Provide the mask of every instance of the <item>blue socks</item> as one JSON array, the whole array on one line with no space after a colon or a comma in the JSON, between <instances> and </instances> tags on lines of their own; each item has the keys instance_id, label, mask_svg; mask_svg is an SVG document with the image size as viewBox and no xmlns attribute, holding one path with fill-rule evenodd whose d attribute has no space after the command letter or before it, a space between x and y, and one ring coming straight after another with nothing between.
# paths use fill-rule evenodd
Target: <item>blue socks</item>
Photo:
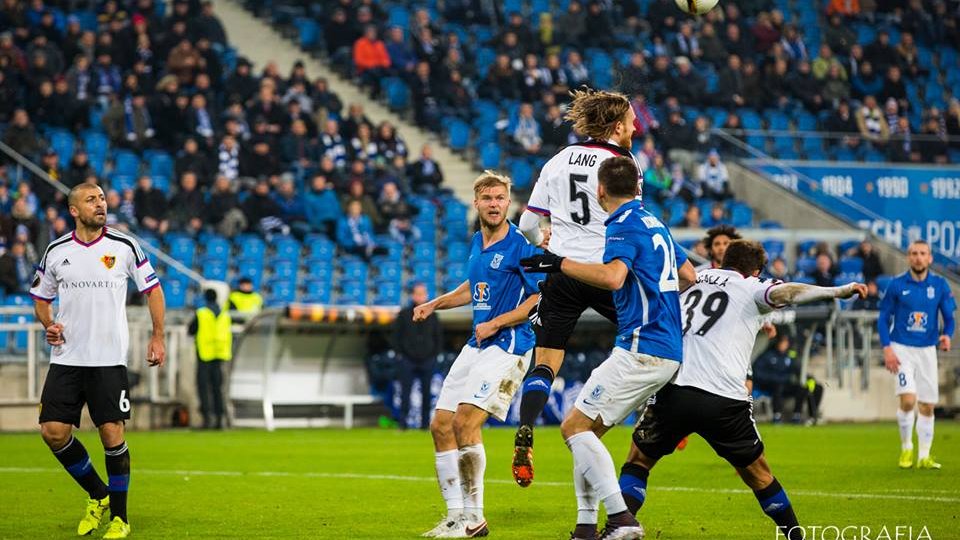
<instances>
[{"instance_id":1,"label":"blue socks","mask_svg":"<svg viewBox=\"0 0 960 540\"><path fill-rule=\"evenodd\" d=\"M544 364L536 366L527 376L524 381L520 409L520 426L533 426L543 410L549 398L555 375L550 367Z\"/></svg>"},{"instance_id":2,"label":"blue socks","mask_svg":"<svg viewBox=\"0 0 960 540\"><path fill-rule=\"evenodd\" d=\"M637 464L631 463L625 463L622 467L619 483L623 497L630 512L635 515L645 502L649 470Z\"/></svg>"},{"instance_id":3,"label":"blue socks","mask_svg":"<svg viewBox=\"0 0 960 540\"><path fill-rule=\"evenodd\" d=\"M791 540L798 540L803 538L803 531L800 527L790 501L778 480L775 477L770 485L762 489L753 491L764 513L774 521L785 537Z\"/></svg>"},{"instance_id":4,"label":"blue socks","mask_svg":"<svg viewBox=\"0 0 960 540\"><path fill-rule=\"evenodd\" d=\"M89 498L100 500L107 496L107 487L98 475L93 466L87 451L80 441L71 436L70 440L61 448L53 452L55 456L76 481L88 494Z\"/></svg>"}]
</instances>

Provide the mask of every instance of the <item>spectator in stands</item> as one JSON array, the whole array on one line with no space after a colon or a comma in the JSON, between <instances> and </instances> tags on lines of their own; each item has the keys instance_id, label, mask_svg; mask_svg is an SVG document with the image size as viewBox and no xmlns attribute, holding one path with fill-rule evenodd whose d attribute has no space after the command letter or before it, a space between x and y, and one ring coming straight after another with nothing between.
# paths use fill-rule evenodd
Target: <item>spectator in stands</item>
<instances>
[{"instance_id":1,"label":"spectator in stands","mask_svg":"<svg viewBox=\"0 0 960 540\"><path fill-rule=\"evenodd\" d=\"M864 48L864 55L866 60L871 62L878 72L885 72L897 62L897 56L896 49L889 43L889 32L885 29L880 29L877 34L875 41Z\"/></svg>"},{"instance_id":2,"label":"spectator in stands","mask_svg":"<svg viewBox=\"0 0 960 540\"><path fill-rule=\"evenodd\" d=\"M850 149L854 149L860 146L859 131L855 117L851 114L849 104L846 100L840 100L837 109L825 122L825 127L827 131L839 134L844 134L839 141L840 145ZM836 142L831 138L831 144Z\"/></svg>"},{"instance_id":3,"label":"spectator in stands","mask_svg":"<svg viewBox=\"0 0 960 540\"><path fill-rule=\"evenodd\" d=\"M169 227L168 214L168 205L165 195L153 185L152 178L148 175L144 175L139 178L134 197L134 203L137 221L142 227L159 234L165 234Z\"/></svg>"},{"instance_id":4,"label":"spectator in stands","mask_svg":"<svg viewBox=\"0 0 960 540\"><path fill-rule=\"evenodd\" d=\"M753 374L754 386L757 390L770 393L773 401L774 423L782 422L784 403L784 397L794 397L795 401L792 419L793 423L800 423L804 402L808 404L810 418L815 421L823 391L822 385L813 383L814 391L808 391L807 385L798 383L801 366L796 360L797 353L790 348L790 337L786 334L781 334L774 344L753 363Z\"/></svg>"},{"instance_id":5,"label":"spectator in stands","mask_svg":"<svg viewBox=\"0 0 960 540\"><path fill-rule=\"evenodd\" d=\"M376 142L373 137L371 125L366 124L361 124L356 135L350 140L350 157L354 162L358 160L367 163L377 163L382 159L379 153L379 149Z\"/></svg>"},{"instance_id":6,"label":"spectator in stands","mask_svg":"<svg viewBox=\"0 0 960 540\"><path fill-rule=\"evenodd\" d=\"M785 27L783 35L779 43L788 59L793 62L809 59L809 55L801 35L796 26L792 24L789 24Z\"/></svg>"},{"instance_id":7,"label":"spectator in stands","mask_svg":"<svg viewBox=\"0 0 960 540\"><path fill-rule=\"evenodd\" d=\"M400 76L406 76L411 75L417 62L417 58L412 47L406 41L403 28L394 24L388 31L386 47L392 69L392 74Z\"/></svg>"},{"instance_id":8,"label":"spectator in stands","mask_svg":"<svg viewBox=\"0 0 960 540\"><path fill-rule=\"evenodd\" d=\"M212 148L215 143L215 138L217 133L216 128L219 124L219 120L218 116L213 108L208 106L207 98L202 93L197 93L192 96L190 100L190 104L185 121L186 125L186 132L191 136L195 137L202 142L205 148Z\"/></svg>"},{"instance_id":9,"label":"spectator in stands","mask_svg":"<svg viewBox=\"0 0 960 540\"><path fill-rule=\"evenodd\" d=\"M511 152L516 155L537 155L541 151L543 143L540 130L540 126L534 115L533 106L529 103L523 103L520 108L515 127L511 134L514 145Z\"/></svg>"},{"instance_id":10,"label":"spectator in stands","mask_svg":"<svg viewBox=\"0 0 960 540\"><path fill-rule=\"evenodd\" d=\"M397 353L397 373L401 386L401 399L400 414L397 420L401 428L409 428L408 421L411 388L414 380L419 380L421 392L421 414L420 429L426 429L430 424L432 378L434 374L436 361L443 349L443 331L436 314L432 314L423 321L414 323L412 314L415 307L426 302L428 298L428 292L425 284L417 282L412 285L410 291L410 303L399 312L394 322L393 335L393 345Z\"/></svg>"},{"instance_id":11,"label":"spectator in stands","mask_svg":"<svg viewBox=\"0 0 960 540\"><path fill-rule=\"evenodd\" d=\"M850 85L843 75L842 70L842 66L838 63L833 63L829 65L826 76L822 79L821 94L824 102L834 105L841 100L846 100L850 98Z\"/></svg>"},{"instance_id":12,"label":"spectator in stands","mask_svg":"<svg viewBox=\"0 0 960 540\"><path fill-rule=\"evenodd\" d=\"M18 184L15 196L18 202L23 201L23 209L31 216L36 216L39 211L41 202L47 202L45 201L41 201L34 192L33 194L32 185L26 181L23 181Z\"/></svg>"},{"instance_id":13,"label":"spectator in stands","mask_svg":"<svg viewBox=\"0 0 960 540\"><path fill-rule=\"evenodd\" d=\"M59 164L59 156L53 147L46 149L43 153L39 166L53 181L62 181L64 174ZM32 184L37 200L44 205L56 202L61 202L66 198L54 186L44 181L37 181Z\"/></svg>"},{"instance_id":14,"label":"spectator in stands","mask_svg":"<svg viewBox=\"0 0 960 540\"><path fill-rule=\"evenodd\" d=\"M689 204L685 210L683 218L680 222L680 227L687 228L702 228L701 213L699 206L695 204Z\"/></svg>"},{"instance_id":15,"label":"spectator in stands","mask_svg":"<svg viewBox=\"0 0 960 540\"><path fill-rule=\"evenodd\" d=\"M868 61L861 64L858 73L852 77L851 84L853 98L862 99L869 94L875 96L882 93L884 88L884 80L875 72L872 64Z\"/></svg>"},{"instance_id":16,"label":"spectator in stands","mask_svg":"<svg viewBox=\"0 0 960 540\"><path fill-rule=\"evenodd\" d=\"M239 57L233 74L228 77L224 86L227 93L227 98L231 99L235 97L242 103L247 103L251 101L257 93L259 86L257 78L251 74L251 69L252 65L248 59L244 57Z\"/></svg>"},{"instance_id":17,"label":"spectator in stands","mask_svg":"<svg viewBox=\"0 0 960 540\"><path fill-rule=\"evenodd\" d=\"M828 26L823 30L823 39L828 46L839 55L846 55L850 50L851 46L857 42L857 34L852 28L845 24L842 18L839 14L833 14L829 18Z\"/></svg>"},{"instance_id":18,"label":"spectator in stands","mask_svg":"<svg viewBox=\"0 0 960 540\"><path fill-rule=\"evenodd\" d=\"M704 226L709 227L727 223L728 219L725 204L722 202L718 201L711 204L708 216L702 221Z\"/></svg>"},{"instance_id":19,"label":"spectator in stands","mask_svg":"<svg viewBox=\"0 0 960 540\"><path fill-rule=\"evenodd\" d=\"M920 151L920 145L913 140L912 130L910 126L909 119L905 116L900 116L897 120L897 127L891 138L891 142L888 146L888 159L895 162L918 162L922 159Z\"/></svg>"},{"instance_id":20,"label":"spectator in stands","mask_svg":"<svg viewBox=\"0 0 960 540\"><path fill-rule=\"evenodd\" d=\"M722 66L728 55L724 42L718 34L716 26L710 22L704 22L700 29L699 43L702 53L701 60L708 63L715 68Z\"/></svg>"},{"instance_id":21,"label":"spectator in stands","mask_svg":"<svg viewBox=\"0 0 960 540\"><path fill-rule=\"evenodd\" d=\"M323 174L315 174L312 179L310 190L303 196L307 220L313 231L325 234L331 239L335 239L337 221L342 217L342 211L334 189Z\"/></svg>"},{"instance_id":22,"label":"spectator in stands","mask_svg":"<svg viewBox=\"0 0 960 540\"><path fill-rule=\"evenodd\" d=\"M185 172L189 171L195 174L200 185L204 187L209 186L212 182L213 171L209 158L199 151L199 146L195 138L187 137L183 144L183 148L177 155L175 162L175 173L178 177L182 177Z\"/></svg>"},{"instance_id":23,"label":"spectator in stands","mask_svg":"<svg viewBox=\"0 0 960 540\"><path fill-rule=\"evenodd\" d=\"M203 213L204 222L213 227L221 235L230 238L248 228L248 222L244 213L241 208L231 180L226 175L218 175L214 183Z\"/></svg>"},{"instance_id":24,"label":"spectator in stands","mask_svg":"<svg viewBox=\"0 0 960 540\"><path fill-rule=\"evenodd\" d=\"M293 179L288 177L282 178L273 197L279 209L279 216L286 225L289 226L294 235L301 239L310 231L310 225L307 220L305 201L301 195L297 193Z\"/></svg>"},{"instance_id":25,"label":"spectator in stands","mask_svg":"<svg viewBox=\"0 0 960 540\"><path fill-rule=\"evenodd\" d=\"M198 179L195 173L187 171L180 178L180 190L170 199L169 208L169 220L174 229L192 234L198 233L203 225L204 204L203 195L200 191Z\"/></svg>"},{"instance_id":26,"label":"spectator in stands","mask_svg":"<svg viewBox=\"0 0 960 540\"><path fill-rule=\"evenodd\" d=\"M754 107L761 107L766 101L767 97L764 93L764 82L755 62L751 59L747 59L743 64L742 68L743 86L743 98L745 106Z\"/></svg>"},{"instance_id":27,"label":"spectator in stands","mask_svg":"<svg viewBox=\"0 0 960 540\"><path fill-rule=\"evenodd\" d=\"M945 130L941 124L941 119L939 116L939 111L934 110L937 114L931 114L924 122L921 134L925 137L920 144L920 151L922 159L925 163L930 163L945 164L950 161L947 155L948 145Z\"/></svg>"},{"instance_id":28,"label":"spectator in stands","mask_svg":"<svg viewBox=\"0 0 960 540\"><path fill-rule=\"evenodd\" d=\"M811 64L805 60L797 63L796 71L792 72L788 78L788 83L792 91L793 97L801 101L809 111L816 112L824 107L823 99L820 93L820 83L812 74Z\"/></svg>"},{"instance_id":29,"label":"spectator in stands","mask_svg":"<svg viewBox=\"0 0 960 540\"><path fill-rule=\"evenodd\" d=\"M568 5L566 12L558 17L556 29L559 34L561 42L568 47L578 46L581 42L582 37L586 31L586 15L581 4L578 0L572 0Z\"/></svg>"},{"instance_id":30,"label":"spectator in stands","mask_svg":"<svg viewBox=\"0 0 960 540\"><path fill-rule=\"evenodd\" d=\"M826 287L833 287L837 271L829 254L825 253L819 253L816 258L816 266L814 274L811 276L817 286Z\"/></svg>"},{"instance_id":31,"label":"spectator in stands","mask_svg":"<svg viewBox=\"0 0 960 540\"><path fill-rule=\"evenodd\" d=\"M34 274L33 266L26 256L26 244L21 241L13 241L9 250L0 256L0 284L6 295L21 294L28 292L30 287L30 282Z\"/></svg>"},{"instance_id":32,"label":"spectator in stands","mask_svg":"<svg viewBox=\"0 0 960 540\"><path fill-rule=\"evenodd\" d=\"M694 62L698 62L704 53L700 46L698 38L695 34L693 21L688 19L682 22L680 26L680 32L675 35L671 45L671 52L674 57L685 57Z\"/></svg>"},{"instance_id":33,"label":"spectator in stands","mask_svg":"<svg viewBox=\"0 0 960 540\"><path fill-rule=\"evenodd\" d=\"M440 126L439 96L432 77L429 63L422 61L417 64L414 77L410 85L414 112L414 119L417 125L431 129L436 131ZM513 89L516 93L519 89L514 85ZM498 87L494 87L490 90L499 91ZM510 75L515 75L510 67ZM495 73L492 68L490 73Z\"/></svg>"},{"instance_id":34,"label":"spectator in stands","mask_svg":"<svg viewBox=\"0 0 960 540\"><path fill-rule=\"evenodd\" d=\"M359 32L352 22L348 20L347 12L338 6L325 22L323 34L327 49L327 53L335 67L345 67L349 60L351 47L360 36Z\"/></svg>"},{"instance_id":35,"label":"spectator in stands","mask_svg":"<svg viewBox=\"0 0 960 540\"><path fill-rule=\"evenodd\" d=\"M356 178L348 184L347 192L341 199L341 206L345 213L350 204L355 201L360 202L362 213L369 218L371 224L374 229L381 230L385 225L382 220L379 210L373 198L365 192L366 188L362 179Z\"/></svg>"},{"instance_id":36,"label":"spectator in stands","mask_svg":"<svg viewBox=\"0 0 960 540\"><path fill-rule=\"evenodd\" d=\"M418 228L412 224L412 218L417 212L403 197L396 184L389 182L383 186L379 200L379 209L383 219L386 223L388 232L393 239L406 245L412 244L420 239L421 234Z\"/></svg>"},{"instance_id":37,"label":"spectator in stands","mask_svg":"<svg viewBox=\"0 0 960 540\"><path fill-rule=\"evenodd\" d=\"M6 180L0 175L0 216L7 216L11 212L15 198L11 194Z\"/></svg>"},{"instance_id":38,"label":"spectator in stands","mask_svg":"<svg viewBox=\"0 0 960 540\"><path fill-rule=\"evenodd\" d=\"M378 36L377 28L373 24L365 27L363 35L353 44L353 58L354 68L363 85L371 88L371 94L374 99L379 96L380 89L379 80L388 73L391 66L391 61L385 44Z\"/></svg>"},{"instance_id":39,"label":"spectator in stands","mask_svg":"<svg viewBox=\"0 0 960 540\"><path fill-rule=\"evenodd\" d=\"M651 198L657 202L662 203L673 196L672 187L673 182L671 173L665 161L662 153L656 152L649 167L643 169L644 180L643 185L643 196L646 198Z\"/></svg>"},{"instance_id":40,"label":"spectator in stands","mask_svg":"<svg viewBox=\"0 0 960 540\"><path fill-rule=\"evenodd\" d=\"M811 67L813 76L819 80L824 80L831 71L831 67L838 66L838 76L845 81L849 78L846 69L834 55L833 50L825 43L820 46L819 56L812 62Z\"/></svg>"},{"instance_id":41,"label":"spectator in stands","mask_svg":"<svg viewBox=\"0 0 960 540\"><path fill-rule=\"evenodd\" d=\"M781 39L781 31L775 26L771 13L763 11L757 14L756 21L751 30L754 41L754 49L756 53L765 54L776 43Z\"/></svg>"},{"instance_id":42,"label":"spectator in stands","mask_svg":"<svg viewBox=\"0 0 960 540\"><path fill-rule=\"evenodd\" d=\"M245 216L248 227L269 237L274 234L289 235L289 228L281 218L282 210L271 196L270 182L265 178L261 178L257 182L253 190L241 206L243 212Z\"/></svg>"},{"instance_id":43,"label":"spectator in stands","mask_svg":"<svg viewBox=\"0 0 960 540\"><path fill-rule=\"evenodd\" d=\"M333 116L339 117L343 106L342 102L337 94L329 90L328 83L325 78L318 78L314 83L311 94L315 114L317 114L317 125L323 125L328 117Z\"/></svg>"},{"instance_id":44,"label":"spectator in stands","mask_svg":"<svg viewBox=\"0 0 960 540\"><path fill-rule=\"evenodd\" d=\"M776 257L770 264L768 275L773 279L785 282L789 282L793 280L792 276L789 271L786 261L781 257Z\"/></svg>"},{"instance_id":45,"label":"spectator in stands","mask_svg":"<svg viewBox=\"0 0 960 540\"><path fill-rule=\"evenodd\" d=\"M718 89L716 97L717 103L719 105L732 108L744 106L745 102L743 96L744 88L741 57L736 54L730 54L727 58L727 65L720 71L718 79Z\"/></svg>"},{"instance_id":46,"label":"spectator in stands","mask_svg":"<svg viewBox=\"0 0 960 540\"><path fill-rule=\"evenodd\" d=\"M865 239L857 246L849 251L846 255L848 256L861 258L863 262L862 274L865 282L874 281L878 277L884 273L883 267L878 254L870 241Z\"/></svg>"},{"instance_id":47,"label":"spectator in stands","mask_svg":"<svg viewBox=\"0 0 960 540\"><path fill-rule=\"evenodd\" d=\"M790 97L792 90L789 84L790 71L788 61L783 58L777 58L773 62L768 64L763 80L765 99L765 103L769 106L775 107L782 110L788 108L790 104Z\"/></svg>"},{"instance_id":48,"label":"spectator in stands","mask_svg":"<svg viewBox=\"0 0 960 540\"><path fill-rule=\"evenodd\" d=\"M378 155L382 156L385 162L389 163L395 160L396 157L406 158L408 151L405 142L401 137L397 135L395 127L388 121L383 121L377 127L375 139Z\"/></svg>"},{"instance_id":49,"label":"spectator in stands","mask_svg":"<svg viewBox=\"0 0 960 540\"><path fill-rule=\"evenodd\" d=\"M723 201L733 197L729 185L729 174L725 165L721 160L718 150L713 149L708 153L707 160L698 167L697 178L703 187L706 195L718 201Z\"/></svg>"},{"instance_id":50,"label":"spectator in stands","mask_svg":"<svg viewBox=\"0 0 960 540\"><path fill-rule=\"evenodd\" d=\"M671 95L676 97L680 104L691 106L700 104L704 97L704 91L705 85L703 79L694 71L690 60L686 56L675 57L676 74L670 78L667 87L668 91Z\"/></svg>"},{"instance_id":51,"label":"spectator in stands","mask_svg":"<svg viewBox=\"0 0 960 540\"><path fill-rule=\"evenodd\" d=\"M374 230L370 218L364 214L360 200L354 199L347 203L345 216L340 219L337 228L337 243L348 253L361 256L369 259L373 254L376 247L373 236Z\"/></svg>"},{"instance_id":52,"label":"spectator in stands","mask_svg":"<svg viewBox=\"0 0 960 540\"><path fill-rule=\"evenodd\" d=\"M858 110L856 115L857 123L861 137L865 140L871 143L876 147L883 148L889 139L889 129L886 117L879 107L874 96L869 95L864 98L863 104Z\"/></svg>"},{"instance_id":53,"label":"spectator in stands","mask_svg":"<svg viewBox=\"0 0 960 540\"><path fill-rule=\"evenodd\" d=\"M590 75L587 66L583 63L581 54L574 49L567 54L567 61L564 67L568 82L571 88L576 88L585 85L590 85Z\"/></svg>"},{"instance_id":54,"label":"spectator in stands","mask_svg":"<svg viewBox=\"0 0 960 540\"><path fill-rule=\"evenodd\" d=\"M828 16L841 15L848 18L855 18L859 16L861 11L860 0L830 0L826 8L826 12Z\"/></svg>"},{"instance_id":55,"label":"spectator in stands","mask_svg":"<svg viewBox=\"0 0 960 540\"><path fill-rule=\"evenodd\" d=\"M110 107L102 118L104 128L107 132L113 145L130 149L138 152L154 146L154 140L155 132L151 115L146 105L146 100L143 93L139 92L123 99L116 98L112 100Z\"/></svg>"},{"instance_id":56,"label":"spectator in stands","mask_svg":"<svg viewBox=\"0 0 960 540\"><path fill-rule=\"evenodd\" d=\"M77 146L71 158L67 169L59 179L68 187L71 188L84 182L90 176L95 175L95 172L89 160L89 156L86 151L82 146Z\"/></svg>"},{"instance_id":57,"label":"spectator in stands","mask_svg":"<svg viewBox=\"0 0 960 540\"><path fill-rule=\"evenodd\" d=\"M15 151L28 158L32 157L40 151L41 147L41 140L38 136L34 127L26 110L21 108L14 110L11 123L6 129L3 135L3 142L9 146Z\"/></svg>"},{"instance_id":58,"label":"spectator in stands","mask_svg":"<svg viewBox=\"0 0 960 540\"><path fill-rule=\"evenodd\" d=\"M439 164L433 159L431 146L428 144L424 144L421 150L421 158L408 167L407 173L410 178L410 183L412 188L416 193L428 195L436 193L443 181L443 174Z\"/></svg>"},{"instance_id":59,"label":"spectator in stands","mask_svg":"<svg viewBox=\"0 0 960 540\"><path fill-rule=\"evenodd\" d=\"M347 147L341 134L338 122L332 119L327 119L323 132L319 138L319 152L321 156L330 158L338 168L345 166L347 158Z\"/></svg>"},{"instance_id":60,"label":"spectator in stands","mask_svg":"<svg viewBox=\"0 0 960 540\"><path fill-rule=\"evenodd\" d=\"M876 281L867 279L865 278L868 293L865 298L857 298L852 305L853 310L879 311L880 302L879 291Z\"/></svg>"},{"instance_id":61,"label":"spectator in stands","mask_svg":"<svg viewBox=\"0 0 960 540\"><path fill-rule=\"evenodd\" d=\"M313 173L317 169L319 158L319 150L315 142L308 135L305 121L297 119L292 123L290 131L282 140L280 149L282 162L288 169L292 169L297 180L302 183L304 179Z\"/></svg>"},{"instance_id":62,"label":"spectator in stands","mask_svg":"<svg viewBox=\"0 0 960 540\"><path fill-rule=\"evenodd\" d=\"M205 38L212 43L223 45L228 45L227 36L222 24L217 16L215 15L213 2L208 0L201 3L201 13L192 19L189 31L194 40Z\"/></svg>"},{"instance_id":63,"label":"spectator in stands","mask_svg":"<svg viewBox=\"0 0 960 540\"><path fill-rule=\"evenodd\" d=\"M887 75L884 81L884 89L879 97L885 101L890 98L896 99L903 111L909 110L910 105L907 100L906 86L902 78L902 72L898 66L892 65L887 68Z\"/></svg>"},{"instance_id":64,"label":"spectator in stands","mask_svg":"<svg viewBox=\"0 0 960 540\"><path fill-rule=\"evenodd\" d=\"M111 227L124 231L128 231L137 226L135 215L131 214L127 215L122 212L122 205L123 201L120 194L115 190L111 189L106 193L107 213L107 219L106 224ZM56 219L62 219L56 214L52 223L56 225ZM54 226L51 227L50 235L54 234ZM56 235L50 238L55 239Z\"/></svg>"},{"instance_id":65,"label":"spectator in stands","mask_svg":"<svg viewBox=\"0 0 960 540\"><path fill-rule=\"evenodd\" d=\"M680 160L686 162L693 162L692 150L695 144L694 133L683 117L679 108L669 109L667 122L662 126L659 133L660 141L668 157L673 161Z\"/></svg>"}]
</instances>

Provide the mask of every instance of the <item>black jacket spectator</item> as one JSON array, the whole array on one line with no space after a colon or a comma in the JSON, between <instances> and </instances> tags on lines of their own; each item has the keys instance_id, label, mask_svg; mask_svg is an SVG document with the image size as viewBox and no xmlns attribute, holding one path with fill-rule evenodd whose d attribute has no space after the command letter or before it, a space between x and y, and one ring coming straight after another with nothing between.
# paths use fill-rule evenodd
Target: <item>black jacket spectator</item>
<instances>
[{"instance_id":1,"label":"black jacket spectator","mask_svg":"<svg viewBox=\"0 0 960 540\"><path fill-rule=\"evenodd\" d=\"M136 217L142 224L146 218L151 218L157 221L162 221L167 219L168 209L168 204L165 196L162 191L150 185L145 190L142 183L135 191L134 200Z\"/></svg>"}]
</instances>

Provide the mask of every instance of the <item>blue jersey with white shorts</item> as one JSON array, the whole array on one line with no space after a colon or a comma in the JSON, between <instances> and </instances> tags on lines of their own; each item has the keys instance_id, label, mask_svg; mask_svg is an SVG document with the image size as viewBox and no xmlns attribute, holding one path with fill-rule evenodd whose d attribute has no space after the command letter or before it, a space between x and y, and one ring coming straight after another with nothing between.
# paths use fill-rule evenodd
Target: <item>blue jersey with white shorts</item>
<instances>
[{"instance_id":1,"label":"blue jersey with white shorts","mask_svg":"<svg viewBox=\"0 0 960 540\"><path fill-rule=\"evenodd\" d=\"M618 332L615 345L627 350L682 362L682 341L677 268L687 260L685 252L674 241L667 227L656 217L644 209L640 201L635 200L621 206L606 221L606 243L603 261L607 263L619 259L627 266L629 273L622 287L612 293L617 308Z\"/></svg>"},{"instance_id":2,"label":"blue jersey with white shorts","mask_svg":"<svg viewBox=\"0 0 960 540\"><path fill-rule=\"evenodd\" d=\"M948 283L944 278L928 272L924 280L916 281L908 271L892 279L881 302L878 323L878 330L881 343L885 347L892 342L913 347L927 347L937 345L940 335L952 336L955 326L953 313L956 309L956 303ZM938 313L943 317L944 324L941 331ZM891 331L891 316L893 319Z\"/></svg>"},{"instance_id":3,"label":"blue jersey with white shorts","mask_svg":"<svg viewBox=\"0 0 960 540\"><path fill-rule=\"evenodd\" d=\"M483 236L479 231L473 236L468 264L469 279L472 295L473 327L517 308L530 295L538 293L538 282L544 278L543 274L525 273L519 263L520 259L543 253L540 249L530 244L522 234L513 224L509 224L509 231L503 239L483 249ZM522 355L534 347L535 338L530 322L524 322L519 325L502 329L492 337L483 340L481 350L494 345L511 354ZM477 348L475 333L466 344Z\"/></svg>"}]
</instances>

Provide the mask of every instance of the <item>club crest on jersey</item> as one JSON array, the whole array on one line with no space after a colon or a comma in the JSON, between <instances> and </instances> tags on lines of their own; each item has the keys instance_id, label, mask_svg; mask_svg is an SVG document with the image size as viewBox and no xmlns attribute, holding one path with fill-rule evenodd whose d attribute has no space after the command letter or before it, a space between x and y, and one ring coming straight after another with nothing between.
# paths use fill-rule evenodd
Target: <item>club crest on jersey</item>
<instances>
[{"instance_id":1,"label":"club crest on jersey","mask_svg":"<svg viewBox=\"0 0 960 540\"><path fill-rule=\"evenodd\" d=\"M592 391L590 395L590 396L592 400L596 400L600 398L605 390L605 388L601 385L597 385Z\"/></svg>"},{"instance_id":2,"label":"club crest on jersey","mask_svg":"<svg viewBox=\"0 0 960 540\"><path fill-rule=\"evenodd\" d=\"M929 286L928 288L927 286L927 295L928 299L934 299L935 297L936 291L934 287L933 286Z\"/></svg>"},{"instance_id":3,"label":"club crest on jersey","mask_svg":"<svg viewBox=\"0 0 960 540\"><path fill-rule=\"evenodd\" d=\"M116 261L116 257L108 254L101 257L100 260L109 271L115 266Z\"/></svg>"},{"instance_id":4,"label":"club crest on jersey","mask_svg":"<svg viewBox=\"0 0 960 540\"><path fill-rule=\"evenodd\" d=\"M926 312L914 311L909 314L908 321L907 331L916 332L926 332L926 329L928 320L928 316Z\"/></svg>"},{"instance_id":5,"label":"club crest on jersey","mask_svg":"<svg viewBox=\"0 0 960 540\"><path fill-rule=\"evenodd\" d=\"M486 282L478 282L474 284L473 291L473 300L475 304L474 309L485 310L492 309L487 303L490 299L491 296L489 284Z\"/></svg>"},{"instance_id":6,"label":"club crest on jersey","mask_svg":"<svg viewBox=\"0 0 960 540\"><path fill-rule=\"evenodd\" d=\"M503 254L497 253L493 256L490 264L490 268L495 269L499 269L499 268L504 257Z\"/></svg>"}]
</instances>

